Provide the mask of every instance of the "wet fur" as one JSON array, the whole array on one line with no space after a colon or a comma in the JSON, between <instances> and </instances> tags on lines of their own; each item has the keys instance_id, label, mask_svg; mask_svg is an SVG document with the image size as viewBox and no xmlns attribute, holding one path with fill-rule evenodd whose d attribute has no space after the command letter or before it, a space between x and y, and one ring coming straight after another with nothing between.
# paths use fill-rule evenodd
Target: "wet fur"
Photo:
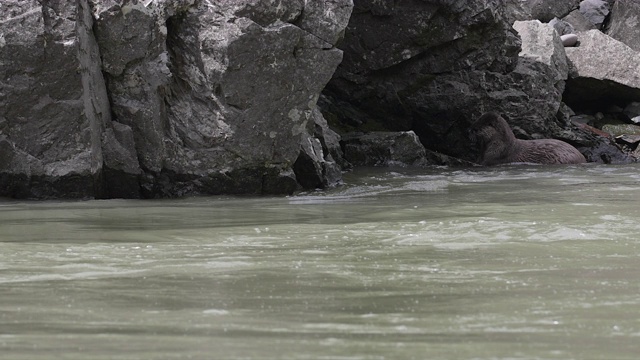
<instances>
[{"instance_id":1,"label":"wet fur","mask_svg":"<svg viewBox=\"0 0 640 360\"><path fill-rule=\"evenodd\" d=\"M498 114L490 112L481 116L470 128L470 136L479 148L480 156L477 162L483 165L491 165L520 162L546 164L575 164L587 162L584 157L576 148L562 141L553 139L525 140L517 139L514 135L506 121Z\"/></svg>"}]
</instances>

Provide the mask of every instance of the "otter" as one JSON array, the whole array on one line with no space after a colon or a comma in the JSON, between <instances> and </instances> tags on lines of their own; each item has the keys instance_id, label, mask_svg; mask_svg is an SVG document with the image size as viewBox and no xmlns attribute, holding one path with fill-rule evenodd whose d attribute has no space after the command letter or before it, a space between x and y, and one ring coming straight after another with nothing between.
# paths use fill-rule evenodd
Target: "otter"
<instances>
[{"instance_id":1,"label":"otter","mask_svg":"<svg viewBox=\"0 0 640 360\"><path fill-rule=\"evenodd\" d=\"M482 115L476 122L472 124L469 130L471 140L479 147L480 155L477 163L488 166L497 164L512 163L565 164L574 164L585 163L586 159L576 148L565 142L553 139L525 140L517 139L504 119L495 112L489 112Z\"/></svg>"}]
</instances>

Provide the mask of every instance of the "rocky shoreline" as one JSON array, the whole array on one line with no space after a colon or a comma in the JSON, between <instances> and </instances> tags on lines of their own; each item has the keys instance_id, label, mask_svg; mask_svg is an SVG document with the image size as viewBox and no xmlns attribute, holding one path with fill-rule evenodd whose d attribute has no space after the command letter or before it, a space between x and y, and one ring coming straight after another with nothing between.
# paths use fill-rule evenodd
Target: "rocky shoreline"
<instances>
[{"instance_id":1,"label":"rocky shoreline","mask_svg":"<svg viewBox=\"0 0 640 360\"><path fill-rule=\"evenodd\" d=\"M353 166L430 165L471 166L476 156L465 131L484 111L500 112L520 139L557 138L576 146L591 163L634 163L640 155L640 43L637 32L640 4L631 1L475 0L461 2L456 0L385 2L362 0L246 0L226 2L199 0L81 0L66 2L43 0L7 0L0 2L0 196L16 198L150 198L210 194L290 194L300 189L329 188L341 182L341 172Z\"/></svg>"}]
</instances>

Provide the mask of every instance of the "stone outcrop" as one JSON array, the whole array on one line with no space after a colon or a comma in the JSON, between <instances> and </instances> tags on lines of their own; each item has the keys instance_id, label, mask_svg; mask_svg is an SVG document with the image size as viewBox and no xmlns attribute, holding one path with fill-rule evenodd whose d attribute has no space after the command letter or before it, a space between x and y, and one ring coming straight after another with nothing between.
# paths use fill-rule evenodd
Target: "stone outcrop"
<instances>
[{"instance_id":1,"label":"stone outcrop","mask_svg":"<svg viewBox=\"0 0 640 360\"><path fill-rule=\"evenodd\" d=\"M0 196L29 197L147 197L226 193L291 193L299 186L315 182L327 187L341 180L339 168L327 148L306 145L323 142L333 134L316 109L317 98L342 58L342 52L334 47L346 25L352 9L352 0L288 1L276 6L266 0L211 2L198 0L146 1L81 0L70 2L8 0L1 3L0 71L3 95L0 99L0 143L4 152L0 162ZM317 173L295 172L294 163L304 157L319 169ZM319 183L304 176L320 177Z\"/></svg>"},{"instance_id":2,"label":"stone outcrop","mask_svg":"<svg viewBox=\"0 0 640 360\"><path fill-rule=\"evenodd\" d=\"M0 196L24 198L141 198L230 193L291 193L300 188L325 188L341 183L341 172L353 165L466 165L477 157L467 135L468 126L483 113L491 110L503 116L520 139L557 138L577 146L590 162L629 162L629 153L637 154L637 135L616 133L618 142L601 128L614 124L619 130L639 121L632 104L640 101L640 68L637 29L640 10L636 2L605 0L562 1L546 0L418 0L396 1L352 0L284 1L262 0L215 1L197 0L77 0L69 2L46 0L2 0L0 8Z\"/></svg>"},{"instance_id":3,"label":"stone outcrop","mask_svg":"<svg viewBox=\"0 0 640 360\"><path fill-rule=\"evenodd\" d=\"M563 16L555 14L556 18L550 21L556 28L560 34L574 33L596 29L601 30L610 13L613 1L605 0L584 0L579 2L579 6L574 6L574 10ZM556 3L564 3L561 0ZM562 25L558 27L558 19L560 24ZM577 2L573 2L575 5Z\"/></svg>"}]
</instances>

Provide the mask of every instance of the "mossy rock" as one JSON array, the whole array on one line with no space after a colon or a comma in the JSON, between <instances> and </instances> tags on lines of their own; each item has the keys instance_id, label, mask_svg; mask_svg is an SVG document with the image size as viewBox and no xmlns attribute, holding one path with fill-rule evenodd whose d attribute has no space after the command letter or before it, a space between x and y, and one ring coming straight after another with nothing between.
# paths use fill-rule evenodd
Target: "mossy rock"
<instances>
[{"instance_id":1,"label":"mossy rock","mask_svg":"<svg viewBox=\"0 0 640 360\"><path fill-rule=\"evenodd\" d=\"M624 135L640 135L640 126L628 124L617 125L611 124L607 124L602 126L602 130L610 134L614 137Z\"/></svg>"}]
</instances>

